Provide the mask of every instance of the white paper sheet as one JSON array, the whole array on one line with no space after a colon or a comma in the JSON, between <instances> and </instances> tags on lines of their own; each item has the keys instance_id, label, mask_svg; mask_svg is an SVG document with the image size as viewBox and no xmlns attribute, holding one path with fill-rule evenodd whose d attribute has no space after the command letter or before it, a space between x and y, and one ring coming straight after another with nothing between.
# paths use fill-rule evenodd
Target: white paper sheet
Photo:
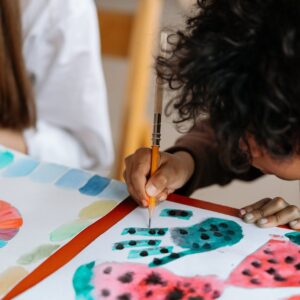
<instances>
[{"instance_id":1,"label":"white paper sheet","mask_svg":"<svg viewBox=\"0 0 300 300\"><path fill-rule=\"evenodd\" d=\"M186 227L206 220L211 217L232 220L241 226L244 236L236 245L223 247L215 250L183 257L161 267L181 276L199 276L215 275L221 280L225 280L237 265L247 256L254 252L272 238L278 239L286 233L291 231L279 228L265 229L260 229L252 225L245 224L237 218L210 211L205 210L171 202L165 200L156 210L156 214L153 220L153 227ZM112 250L114 243L128 239L145 239L145 237L132 237L121 234L125 227L147 227L147 211L141 208L137 208L114 226L98 238L69 263L37 285L20 296L19 299L38 299L42 300L47 299L76 299L72 280L78 267L96 260L96 265L107 262L124 262L148 264L153 260L153 257L143 257L136 259L129 259L128 254L130 249L116 250ZM291 296L300 294L300 282L298 287L264 288L249 289L231 286L227 286L219 299L226 299L230 300L237 299L287 299ZM159 216L160 211L166 208L192 210L193 216L188 220ZM165 236L161 237L163 246L174 246L174 251L179 253L183 249L173 244L169 232ZM89 298L79 297L77 299L93 299L93 297ZM108 298L99 296L98 300ZM134 300L138 298L130 298Z\"/></svg>"}]
</instances>

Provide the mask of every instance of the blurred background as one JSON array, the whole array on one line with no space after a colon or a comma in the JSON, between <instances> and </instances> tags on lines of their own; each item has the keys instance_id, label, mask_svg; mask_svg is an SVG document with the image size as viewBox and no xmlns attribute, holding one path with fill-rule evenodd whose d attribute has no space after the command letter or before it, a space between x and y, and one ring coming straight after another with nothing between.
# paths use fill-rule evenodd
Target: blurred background
<instances>
[{"instance_id":1,"label":"blurred background","mask_svg":"<svg viewBox=\"0 0 300 300\"><path fill-rule=\"evenodd\" d=\"M154 92L155 88L154 84L153 59L157 49L156 40L161 29L173 29L180 28L184 22L186 15L192 13L194 0L96 0L101 22L101 28L103 57L103 66L106 80L109 106L116 156L118 158L136 148L139 143L145 145L149 144L150 140ZM239 208L258 200L267 197L281 196L291 203L299 205L300 198L299 194L299 182L295 181L289 182L281 180L269 175L252 183L245 183L236 181L225 187L213 186L195 192L192 197ZM179 134L174 127L171 119L164 117L162 125L162 137L161 148L165 149L173 144ZM142 129L144 137L129 137L125 135L128 130L136 132ZM120 161L116 162L114 178L120 176ZM118 41L111 41L113 45L112 49L106 48L106 40L114 38ZM112 27L120 31L113 34ZM166 95L165 102L169 99L171 95ZM124 141L129 141L129 145L124 146ZM140 57L141 52L149 53ZM133 113L140 115L137 120ZM120 49L128 47L128 51ZM121 45L117 45L121 41Z\"/></svg>"}]
</instances>

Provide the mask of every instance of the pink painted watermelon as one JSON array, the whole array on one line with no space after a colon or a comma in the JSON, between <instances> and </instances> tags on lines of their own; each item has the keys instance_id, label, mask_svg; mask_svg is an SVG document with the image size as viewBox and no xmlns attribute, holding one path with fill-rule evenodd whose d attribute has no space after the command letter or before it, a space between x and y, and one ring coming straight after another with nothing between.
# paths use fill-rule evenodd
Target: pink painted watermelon
<instances>
[{"instance_id":1,"label":"pink painted watermelon","mask_svg":"<svg viewBox=\"0 0 300 300\"><path fill-rule=\"evenodd\" d=\"M287 299L289 300L300 300L300 295L295 295L297 296L293 296L289 298Z\"/></svg>"},{"instance_id":2,"label":"pink painted watermelon","mask_svg":"<svg viewBox=\"0 0 300 300\"><path fill-rule=\"evenodd\" d=\"M144 300L148 299L163 300L212 300L220 297L224 287L224 283L220 280L213 276L206 276L184 277L176 275L164 269L160 268L152 269L145 265L141 264L117 263L106 263L98 265L91 263L78 268L73 278L73 282L76 293L78 299L93 299Z\"/></svg>"},{"instance_id":3,"label":"pink painted watermelon","mask_svg":"<svg viewBox=\"0 0 300 300\"><path fill-rule=\"evenodd\" d=\"M232 285L250 288L267 287L293 287L300 286L300 247L297 245L288 241L282 240L270 240L255 252L242 261L232 273L226 283Z\"/></svg>"}]
</instances>

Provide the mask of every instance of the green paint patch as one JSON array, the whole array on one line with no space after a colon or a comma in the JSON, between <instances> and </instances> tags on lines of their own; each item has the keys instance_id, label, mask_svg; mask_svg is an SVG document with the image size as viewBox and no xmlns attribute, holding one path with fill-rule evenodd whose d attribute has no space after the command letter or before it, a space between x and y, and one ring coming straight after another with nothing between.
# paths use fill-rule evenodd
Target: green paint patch
<instances>
[{"instance_id":1,"label":"green paint patch","mask_svg":"<svg viewBox=\"0 0 300 300\"><path fill-rule=\"evenodd\" d=\"M122 241L118 242L113 245L113 250L122 250L126 248L142 247L153 246L158 246L161 244L161 240L156 240L152 239L154 240L130 240Z\"/></svg>"},{"instance_id":2,"label":"green paint patch","mask_svg":"<svg viewBox=\"0 0 300 300\"><path fill-rule=\"evenodd\" d=\"M95 261L94 261L90 263L85 265L80 266L76 271L73 278L73 286L75 290L76 296L76 300L93 300L94 298L92 294L92 290L95 288L91 282L93 277L93 270L95 266Z\"/></svg>"},{"instance_id":3,"label":"green paint patch","mask_svg":"<svg viewBox=\"0 0 300 300\"><path fill-rule=\"evenodd\" d=\"M161 217L169 217L181 219L185 220L189 220L193 215L193 212L189 210L170 209L169 209L163 209L160 214Z\"/></svg>"},{"instance_id":4,"label":"green paint patch","mask_svg":"<svg viewBox=\"0 0 300 300\"><path fill-rule=\"evenodd\" d=\"M18 260L17 263L21 265L27 265L38 262L39 261L50 256L52 253L60 247L60 245L44 244L46 245L42 245L36 248L31 252L21 256Z\"/></svg>"},{"instance_id":5,"label":"green paint patch","mask_svg":"<svg viewBox=\"0 0 300 300\"><path fill-rule=\"evenodd\" d=\"M132 227L128 228L125 228L122 233L122 235L127 235L125 234L140 236L163 236L167 233L168 229L169 228L137 228Z\"/></svg>"},{"instance_id":6,"label":"green paint patch","mask_svg":"<svg viewBox=\"0 0 300 300\"><path fill-rule=\"evenodd\" d=\"M149 265L150 267L154 267L169 263L182 257L188 255L210 251L227 246L231 246L239 242L243 237L242 229L240 225L233 221L216 218L210 218L202 222L189 227L179 227L171 229L171 237L175 245L188 249L177 253L172 253L164 258L155 258Z\"/></svg>"},{"instance_id":7,"label":"green paint patch","mask_svg":"<svg viewBox=\"0 0 300 300\"><path fill-rule=\"evenodd\" d=\"M61 242L69 239L73 237L83 230L91 224L91 221L85 220L81 220L79 219L61 226L52 232L50 234L50 240L53 242Z\"/></svg>"},{"instance_id":8,"label":"green paint patch","mask_svg":"<svg viewBox=\"0 0 300 300\"><path fill-rule=\"evenodd\" d=\"M291 232L284 235L288 238L289 238L290 241L298 245L300 245L300 232Z\"/></svg>"},{"instance_id":9,"label":"green paint patch","mask_svg":"<svg viewBox=\"0 0 300 300\"><path fill-rule=\"evenodd\" d=\"M129 252L128 259L134 259L141 258L154 255L164 254L168 254L172 252L173 248L173 246L168 246L166 247L157 247L149 248L138 250L132 250Z\"/></svg>"}]
</instances>

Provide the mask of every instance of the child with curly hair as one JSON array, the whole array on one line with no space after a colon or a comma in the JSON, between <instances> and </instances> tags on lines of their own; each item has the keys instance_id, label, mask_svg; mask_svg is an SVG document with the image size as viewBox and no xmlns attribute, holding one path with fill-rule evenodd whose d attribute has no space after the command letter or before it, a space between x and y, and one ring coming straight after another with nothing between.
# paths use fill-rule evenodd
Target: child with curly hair
<instances>
[{"instance_id":1,"label":"child with curly hair","mask_svg":"<svg viewBox=\"0 0 300 300\"><path fill-rule=\"evenodd\" d=\"M176 124L191 120L193 125L190 131L179 139L173 147L161 153L159 170L148 180L151 155L150 149L140 149L126 159L126 170L124 174L130 193L137 202L143 206L147 206L147 195L155 196L160 200L165 200L168 194L175 191L182 194L189 194L196 189L213 184L226 185L234 179L249 181L265 174L273 174L284 180L300 180L300 2L296 0L197 0L197 12L187 20L185 29L171 34L168 39L169 43L168 58L158 57L156 67L158 75L177 95L168 105L177 115ZM280 197L263 199L240 210L240 215L246 223L254 223L261 227L270 227L288 223L292 229L300 229L300 210Z\"/></svg>"}]
</instances>

